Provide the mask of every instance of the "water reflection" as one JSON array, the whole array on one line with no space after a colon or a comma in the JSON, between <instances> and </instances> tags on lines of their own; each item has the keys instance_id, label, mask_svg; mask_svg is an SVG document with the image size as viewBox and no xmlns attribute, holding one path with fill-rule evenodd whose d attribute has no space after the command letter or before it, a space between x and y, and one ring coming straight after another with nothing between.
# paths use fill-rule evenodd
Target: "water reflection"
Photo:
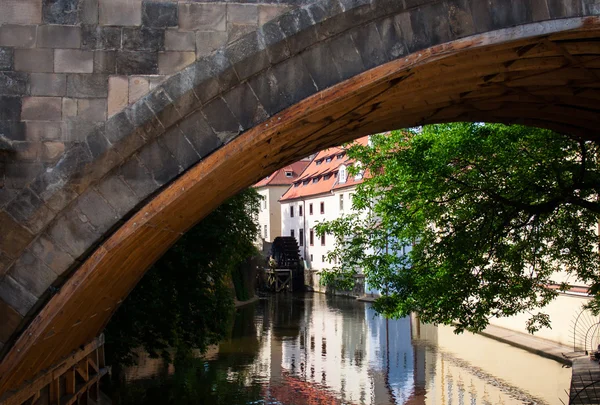
<instances>
[{"instance_id":1,"label":"water reflection","mask_svg":"<svg viewBox=\"0 0 600 405\"><path fill-rule=\"evenodd\" d=\"M125 372L126 383L112 392L115 404L185 404L283 404L288 405L337 404L424 404L439 405L514 404L526 402L558 404L561 393L569 384L570 372L554 362L476 335L454 335L450 329L421 325L413 319L387 320L376 315L370 306L344 297L316 295L276 296L238 311L230 338L201 358L189 359L174 365L164 365L158 360L150 360Z\"/></svg>"}]
</instances>

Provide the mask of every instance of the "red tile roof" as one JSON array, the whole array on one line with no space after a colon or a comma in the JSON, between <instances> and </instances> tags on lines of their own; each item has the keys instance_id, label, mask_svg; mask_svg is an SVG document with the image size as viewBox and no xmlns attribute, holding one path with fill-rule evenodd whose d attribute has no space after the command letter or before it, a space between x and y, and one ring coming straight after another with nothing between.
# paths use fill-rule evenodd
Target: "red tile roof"
<instances>
[{"instance_id":1,"label":"red tile roof","mask_svg":"<svg viewBox=\"0 0 600 405\"><path fill-rule=\"evenodd\" d=\"M353 161L347 157L345 149L341 147L335 147L321 151L317 155L300 176L281 198L280 202L322 194L333 190L360 184L362 180L357 180L352 176L348 176L346 183L340 184L338 181L338 172L340 165L352 166ZM368 143L368 137L366 136L356 140L355 142L364 145Z\"/></svg>"},{"instance_id":2,"label":"red tile roof","mask_svg":"<svg viewBox=\"0 0 600 405\"><path fill-rule=\"evenodd\" d=\"M258 182L253 186L256 188L268 186L281 186L290 185L297 179L310 163L310 160L301 160L276 171ZM288 177L285 172L291 172L293 176Z\"/></svg>"}]
</instances>

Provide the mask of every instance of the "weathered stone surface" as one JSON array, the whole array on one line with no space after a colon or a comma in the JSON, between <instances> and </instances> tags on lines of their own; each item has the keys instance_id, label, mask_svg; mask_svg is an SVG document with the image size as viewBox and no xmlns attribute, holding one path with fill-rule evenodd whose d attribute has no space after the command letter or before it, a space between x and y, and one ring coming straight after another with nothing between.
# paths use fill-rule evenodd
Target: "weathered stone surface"
<instances>
[{"instance_id":1,"label":"weathered stone surface","mask_svg":"<svg viewBox=\"0 0 600 405\"><path fill-rule=\"evenodd\" d=\"M0 121L19 121L20 119L22 102L20 97L0 96Z\"/></svg>"},{"instance_id":2,"label":"weathered stone surface","mask_svg":"<svg viewBox=\"0 0 600 405\"><path fill-rule=\"evenodd\" d=\"M116 74L116 52L112 51L94 51L94 73L99 73Z\"/></svg>"},{"instance_id":3,"label":"weathered stone surface","mask_svg":"<svg viewBox=\"0 0 600 405\"><path fill-rule=\"evenodd\" d=\"M110 149L111 145L110 144L104 135L104 130L102 127L98 127L89 134L87 136L85 140L88 146L90 153L93 158L97 158L102 155L106 153Z\"/></svg>"},{"instance_id":4,"label":"weathered stone surface","mask_svg":"<svg viewBox=\"0 0 600 405\"><path fill-rule=\"evenodd\" d=\"M54 71L60 73L93 73L94 65L94 53L91 51L85 51L77 49L57 49L55 52L55 56Z\"/></svg>"},{"instance_id":5,"label":"weathered stone surface","mask_svg":"<svg viewBox=\"0 0 600 405\"><path fill-rule=\"evenodd\" d=\"M78 118L89 121L105 121L107 116L107 101L104 97L99 99L82 99L78 100Z\"/></svg>"},{"instance_id":6,"label":"weathered stone surface","mask_svg":"<svg viewBox=\"0 0 600 405\"><path fill-rule=\"evenodd\" d=\"M116 57L116 68L117 74L129 75L134 74L138 75L143 74L158 74L158 54L155 52L134 52L118 51Z\"/></svg>"},{"instance_id":7,"label":"weathered stone surface","mask_svg":"<svg viewBox=\"0 0 600 405\"><path fill-rule=\"evenodd\" d=\"M259 30L261 37L267 48L267 53L272 64L273 63L277 63L287 58L291 55L291 51L289 49L285 35L277 22L273 21L265 24Z\"/></svg>"},{"instance_id":8,"label":"weathered stone surface","mask_svg":"<svg viewBox=\"0 0 600 405\"><path fill-rule=\"evenodd\" d=\"M27 315L28 311L34 306L37 301L37 297L32 294L16 281L9 275L6 275L0 282L0 300L3 301L11 307L22 316Z\"/></svg>"},{"instance_id":9,"label":"weathered stone surface","mask_svg":"<svg viewBox=\"0 0 600 405\"><path fill-rule=\"evenodd\" d=\"M155 191L159 186L154 179L151 174L145 166L144 167L138 158L128 160L119 170L119 174L121 177L134 192L140 200L142 200Z\"/></svg>"},{"instance_id":10,"label":"weathered stone surface","mask_svg":"<svg viewBox=\"0 0 600 405\"><path fill-rule=\"evenodd\" d=\"M5 186L9 188L21 190L29 185L40 173L43 167L42 163L35 161L9 161L5 163Z\"/></svg>"},{"instance_id":11,"label":"weathered stone surface","mask_svg":"<svg viewBox=\"0 0 600 405\"><path fill-rule=\"evenodd\" d=\"M2 72L0 75L0 95L23 95L27 94L27 74L22 72Z\"/></svg>"},{"instance_id":12,"label":"weathered stone surface","mask_svg":"<svg viewBox=\"0 0 600 405\"><path fill-rule=\"evenodd\" d=\"M0 211L0 223L2 223L2 231L0 234L0 250L4 251L11 258L17 258L33 238L33 235L15 221L7 214L3 211Z\"/></svg>"},{"instance_id":13,"label":"weathered stone surface","mask_svg":"<svg viewBox=\"0 0 600 405\"><path fill-rule=\"evenodd\" d=\"M60 121L62 117L62 99L59 97L24 97L22 103L22 110L21 117L23 120L42 121Z\"/></svg>"},{"instance_id":14,"label":"weathered stone surface","mask_svg":"<svg viewBox=\"0 0 600 405\"><path fill-rule=\"evenodd\" d=\"M124 2L121 0L99 0L99 21L101 25L124 26L137 26L141 24L141 1L135 0Z\"/></svg>"},{"instance_id":15,"label":"weathered stone surface","mask_svg":"<svg viewBox=\"0 0 600 405\"><path fill-rule=\"evenodd\" d=\"M138 202L138 198L130 188L120 177L114 176L110 176L102 180L102 181L97 187L97 191L102 195L117 212L117 214L121 217L127 214Z\"/></svg>"},{"instance_id":16,"label":"weathered stone surface","mask_svg":"<svg viewBox=\"0 0 600 405\"><path fill-rule=\"evenodd\" d=\"M366 69L369 69L380 65L388 61L388 58L375 23L372 23L358 28L351 33L351 37L356 48L361 57L363 63Z\"/></svg>"},{"instance_id":17,"label":"weathered stone surface","mask_svg":"<svg viewBox=\"0 0 600 405\"><path fill-rule=\"evenodd\" d=\"M145 145L139 153L139 158L143 165L150 170L155 181L160 185L166 184L182 171L178 163L166 148L156 140L146 145Z\"/></svg>"},{"instance_id":18,"label":"weathered stone surface","mask_svg":"<svg viewBox=\"0 0 600 405\"><path fill-rule=\"evenodd\" d=\"M23 48L30 48L35 46L36 38L37 26L33 25L12 25L9 24L0 26L0 46L9 46Z\"/></svg>"},{"instance_id":19,"label":"weathered stone surface","mask_svg":"<svg viewBox=\"0 0 600 405\"><path fill-rule=\"evenodd\" d=\"M293 54L297 53L313 44L317 42L318 38L317 32L311 17L306 9L295 9L277 18L280 26L287 38L289 48Z\"/></svg>"},{"instance_id":20,"label":"weathered stone surface","mask_svg":"<svg viewBox=\"0 0 600 405\"><path fill-rule=\"evenodd\" d=\"M45 235L42 235L33 242L30 248L32 253L41 260L59 276L63 274L73 263L74 259Z\"/></svg>"},{"instance_id":21,"label":"weathered stone surface","mask_svg":"<svg viewBox=\"0 0 600 405\"><path fill-rule=\"evenodd\" d=\"M63 249L73 257L77 258L82 255L85 251L89 249L99 236L92 225L87 221L85 217L81 217L73 210L65 213L49 227L48 232L50 238L56 242Z\"/></svg>"},{"instance_id":22,"label":"weathered stone surface","mask_svg":"<svg viewBox=\"0 0 600 405\"><path fill-rule=\"evenodd\" d=\"M78 6L79 0L42 0L42 6L43 22L47 24L59 24L74 25L79 22L78 13Z\"/></svg>"},{"instance_id":23,"label":"weathered stone surface","mask_svg":"<svg viewBox=\"0 0 600 405\"><path fill-rule=\"evenodd\" d=\"M36 233L40 231L44 227L54 218L55 214L48 209L37 195L29 188L24 188L16 197L5 209L12 217L28 228L31 232Z\"/></svg>"},{"instance_id":24,"label":"weathered stone surface","mask_svg":"<svg viewBox=\"0 0 600 405\"><path fill-rule=\"evenodd\" d=\"M26 135L25 127L25 123L17 121L0 121L0 134L1 134L8 139L13 140L20 141L29 140Z\"/></svg>"},{"instance_id":25,"label":"weathered stone surface","mask_svg":"<svg viewBox=\"0 0 600 405\"><path fill-rule=\"evenodd\" d=\"M362 59L355 46L351 36L348 33L334 38L329 44L330 49L334 58L335 64L342 77L344 80L353 76L365 70Z\"/></svg>"},{"instance_id":26,"label":"weathered stone surface","mask_svg":"<svg viewBox=\"0 0 600 405\"><path fill-rule=\"evenodd\" d=\"M122 35L122 48L127 51L158 51L164 49L164 41L165 31L161 29L141 27L142 28L124 28Z\"/></svg>"},{"instance_id":27,"label":"weathered stone surface","mask_svg":"<svg viewBox=\"0 0 600 405\"><path fill-rule=\"evenodd\" d=\"M179 28L187 30L199 30L206 31L210 30L221 31L226 31L226 17L227 13L225 4L211 4L193 3L189 4L183 3L179 3Z\"/></svg>"},{"instance_id":28,"label":"weathered stone surface","mask_svg":"<svg viewBox=\"0 0 600 405\"><path fill-rule=\"evenodd\" d=\"M12 267L8 274L17 282L33 295L39 298L56 279L57 277L56 273L30 252L26 251Z\"/></svg>"},{"instance_id":29,"label":"weathered stone surface","mask_svg":"<svg viewBox=\"0 0 600 405\"><path fill-rule=\"evenodd\" d=\"M196 57L195 52L180 52L175 51L171 52L160 52L158 56L158 74L170 74L178 72L195 61Z\"/></svg>"},{"instance_id":30,"label":"weathered stone surface","mask_svg":"<svg viewBox=\"0 0 600 405\"><path fill-rule=\"evenodd\" d=\"M63 119L65 119L72 118L77 116L77 101L76 99L68 98L63 98Z\"/></svg>"},{"instance_id":31,"label":"weathered stone surface","mask_svg":"<svg viewBox=\"0 0 600 405\"><path fill-rule=\"evenodd\" d=\"M39 141L48 140L53 141L62 139L62 124L59 122L42 122L28 121L25 125L25 130L26 138L31 141Z\"/></svg>"},{"instance_id":32,"label":"weathered stone surface","mask_svg":"<svg viewBox=\"0 0 600 405\"><path fill-rule=\"evenodd\" d=\"M20 324L23 318L20 314L2 300L0 300L0 342L7 343L12 335L16 330Z\"/></svg>"},{"instance_id":33,"label":"weathered stone surface","mask_svg":"<svg viewBox=\"0 0 600 405\"><path fill-rule=\"evenodd\" d=\"M79 0L79 19L82 24L90 24L94 25L98 24L99 17L98 14L98 4L99 0Z\"/></svg>"},{"instance_id":34,"label":"weathered stone surface","mask_svg":"<svg viewBox=\"0 0 600 405\"><path fill-rule=\"evenodd\" d=\"M8 71L13 70L14 66L14 62L13 49L9 48L0 48L0 71Z\"/></svg>"},{"instance_id":35,"label":"weathered stone surface","mask_svg":"<svg viewBox=\"0 0 600 405\"><path fill-rule=\"evenodd\" d=\"M196 152L190 142L185 138L177 127L174 127L168 131L161 137L161 141L168 149L179 164L184 170L190 167L198 161L199 161L200 157Z\"/></svg>"},{"instance_id":36,"label":"weathered stone surface","mask_svg":"<svg viewBox=\"0 0 600 405\"><path fill-rule=\"evenodd\" d=\"M332 54L327 43L323 43L312 47L302 54L303 60L310 74L318 88L321 90L331 86L341 81L341 77L334 63Z\"/></svg>"},{"instance_id":37,"label":"weathered stone surface","mask_svg":"<svg viewBox=\"0 0 600 405\"><path fill-rule=\"evenodd\" d=\"M115 114L124 108L128 103L129 93L129 89L128 78L125 76L111 76L109 79L108 104L108 115L109 117Z\"/></svg>"},{"instance_id":38,"label":"weathered stone surface","mask_svg":"<svg viewBox=\"0 0 600 405\"><path fill-rule=\"evenodd\" d=\"M2 0L0 3L0 24L38 24L42 22L42 4L40 0Z\"/></svg>"},{"instance_id":39,"label":"weathered stone surface","mask_svg":"<svg viewBox=\"0 0 600 405\"><path fill-rule=\"evenodd\" d=\"M238 135L242 130L241 126L230 110L226 103L222 98L218 97L208 104L203 107L202 111L208 123L219 138L225 143L226 143Z\"/></svg>"},{"instance_id":40,"label":"weathered stone surface","mask_svg":"<svg viewBox=\"0 0 600 405\"><path fill-rule=\"evenodd\" d=\"M108 76L100 74L91 74L87 75L81 74L69 74L67 77L67 96L77 98L99 98L108 96Z\"/></svg>"},{"instance_id":41,"label":"weathered stone surface","mask_svg":"<svg viewBox=\"0 0 600 405\"><path fill-rule=\"evenodd\" d=\"M174 27L178 25L178 7L176 3L164 2L142 2L142 25L149 27Z\"/></svg>"},{"instance_id":42,"label":"weathered stone surface","mask_svg":"<svg viewBox=\"0 0 600 405\"><path fill-rule=\"evenodd\" d=\"M116 50L121 48L121 29L117 27L92 26L86 25L82 27L81 36L81 45L82 49L91 50Z\"/></svg>"},{"instance_id":43,"label":"weathered stone surface","mask_svg":"<svg viewBox=\"0 0 600 405\"><path fill-rule=\"evenodd\" d=\"M286 5L264 5L262 4L257 7L259 8L258 15L259 20L258 21L259 25L262 25L271 20L279 16L284 13L290 9L290 7Z\"/></svg>"},{"instance_id":44,"label":"weathered stone surface","mask_svg":"<svg viewBox=\"0 0 600 405\"><path fill-rule=\"evenodd\" d=\"M307 97L316 91L316 87L308 71L304 65L300 56L296 56L274 67L272 71L277 83L279 83L281 95L287 100L287 105L293 104Z\"/></svg>"},{"instance_id":45,"label":"weathered stone surface","mask_svg":"<svg viewBox=\"0 0 600 405\"><path fill-rule=\"evenodd\" d=\"M380 35L383 47L389 60L393 60L408 53L408 49L405 43L403 35L401 30L397 24L398 21L393 17L377 21L376 24Z\"/></svg>"},{"instance_id":46,"label":"weathered stone surface","mask_svg":"<svg viewBox=\"0 0 600 405\"><path fill-rule=\"evenodd\" d=\"M31 95L36 96L62 96L66 95L66 75L62 74L38 73L32 73L30 76L30 87Z\"/></svg>"},{"instance_id":47,"label":"weathered stone surface","mask_svg":"<svg viewBox=\"0 0 600 405\"><path fill-rule=\"evenodd\" d=\"M256 25L258 24L258 6L253 4L227 4L227 23L234 23Z\"/></svg>"},{"instance_id":48,"label":"weathered stone surface","mask_svg":"<svg viewBox=\"0 0 600 405\"><path fill-rule=\"evenodd\" d=\"M165 43L164 48L168 51L196 51L196 34L193 32L189 32L173 30L167 30L165 33Z\"/></svg>"},{"instance_id":49,"label":"weathered stone surface","mask_svg":"<svg viewBox=\"0 0 600 405\"><path fill-rule=\"evenodd\" d=\"M101 195L91 188L84 192L77 201L77 207L83 216L79 216L81 220L89 223L95 228L98 233L103 233L116 223L119 217L115 211Z\"/></svg>"},{"instance_id":50,"label":"weathered stone surface","mask_svg":"<svg viewBox=\"0 0 600 405\"><path fill-rule=\"evenodd\" d=\"M228 36L227 41L228 43L232 43L238 40L248 34L253 32L257 30L257 25L255 24L228 23L227 28L227 32Z\"/></svg>"},{"instance_id":51,"label":"weathered stone surface","mask_svg":"<svg viewBox=\"0 0 600 405\"><path fill-rule=\"evenodd\" d=\"M149 89L149 83L148 78L140 76L134 76L129 78L129 103L133 103L138 100L144 95L148 93Z\"/></svg>"},{"instance_id":52,"label":"weathered stone surface","mask_svg":"<svg viewBox=\"0 0 600 405\"><path fill-rule=\"evenodd\" d=\"M232 64L240 79L245 79L269 66L269 58L266 50L257 33L255 32L245 36L238 41L228 46L225 51L226 56Z\"/></svg>"},{"instance_id":53,"label":"weathered stone surface","mask_svg":"<svg viewBox=\"0 0 600 405\"><path fill-rule=\"evenodd\" d=\"M64 152L65 148L65 144L62 142L45 142L42 144L41 157L41 161L50 163L54 162L60 158Z\"/></svg>"},{"instance_id":54,"label":"weathered stone surface","mask_svg":"<svg viewBox=\"0 0 600 405\"><path fill-rule=\"evenodd\" d=\"M37 41L37 48L73 48L78 49L81 45L81 28L75 26L47 25L38 26Z\"/></svg>"},{"instance_id":55,"label":"weathered stone surface","mask_svg":"<svg viewBox=\"0 0 600 405\"><path fill-rule=\"evenodd\" d=\"M227 32L221 31L197 31L196 34L196 51L198 55L206 55L211 53L220 47L227 43L228 36Z\"/></svg>"},{"instance_id":56,"label":"weathered stone surface","mask_svg":"<svg viewBox=\"0 0 600 405\"><path fill-rule=\"evenodd\" d=\"M17 49L14 51L15 65L15 70L20 71L41 73L48 72L53 72L54 66L54 51L51 49Z\"/></svg>"},{"instance_id":57,"label":"weathered stone surface","mask_svg":"<svg viewBox=\"0 0 600 405\"><path fill-rule=\"evenodd\" d=\"M244 130L248 129L261 122L267 119L268 115L256 97L247 83L243 83L233 89L224 96L226 102L230 109L241 125Z\"/></svg>"}]
</instances>

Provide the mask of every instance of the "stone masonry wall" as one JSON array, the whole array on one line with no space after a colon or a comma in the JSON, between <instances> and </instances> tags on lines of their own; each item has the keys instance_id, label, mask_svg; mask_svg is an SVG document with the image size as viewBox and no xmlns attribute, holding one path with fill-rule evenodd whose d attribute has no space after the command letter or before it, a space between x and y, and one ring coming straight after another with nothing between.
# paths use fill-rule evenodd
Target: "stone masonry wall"
<instances>
[{"instance_id":1,"label":"stone masonry wall","mask_svg":"<svg viewBox=\"0 0 600 405\"><path fill-rule=\"evenodd\" d=\"M79 141L96 126L138 99L167 77L221 46L231 42L301 2L290 0L241 0L234 2L155 0L0 0L0 208L4 208L11 199L44 169L56 163L70 143ZM0 276L3 272L3 264L9 259L0 257Z\"/></svg>"}]
</instances>

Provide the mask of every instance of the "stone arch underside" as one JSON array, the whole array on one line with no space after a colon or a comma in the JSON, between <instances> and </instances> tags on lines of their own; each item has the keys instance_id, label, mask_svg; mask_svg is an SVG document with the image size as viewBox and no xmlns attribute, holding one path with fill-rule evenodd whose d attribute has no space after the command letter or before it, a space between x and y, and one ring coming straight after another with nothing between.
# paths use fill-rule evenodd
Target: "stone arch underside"
<instances>
[{"instance_id":1,"label":"stone arch underside","mask_svg":"<svg viewBox=\"0 0 600 405\"><path fill-rule=\"evenodd\" d=\"M16 388L97 335L149 266L190 227L232 195L272 171L314 151L367 134L428 123L458 121L486 121L535 125L586 138L596 137L600 122L600 18L600 8L592 1L529 0L525 1L321 0L283 15L191 65L86 135L83 142L72 145L56 165L39 176L0 213L1 247L12 258L0 283L0 330L4 345L0 374L0 394Z\"/></svg>"}]
</instances>

